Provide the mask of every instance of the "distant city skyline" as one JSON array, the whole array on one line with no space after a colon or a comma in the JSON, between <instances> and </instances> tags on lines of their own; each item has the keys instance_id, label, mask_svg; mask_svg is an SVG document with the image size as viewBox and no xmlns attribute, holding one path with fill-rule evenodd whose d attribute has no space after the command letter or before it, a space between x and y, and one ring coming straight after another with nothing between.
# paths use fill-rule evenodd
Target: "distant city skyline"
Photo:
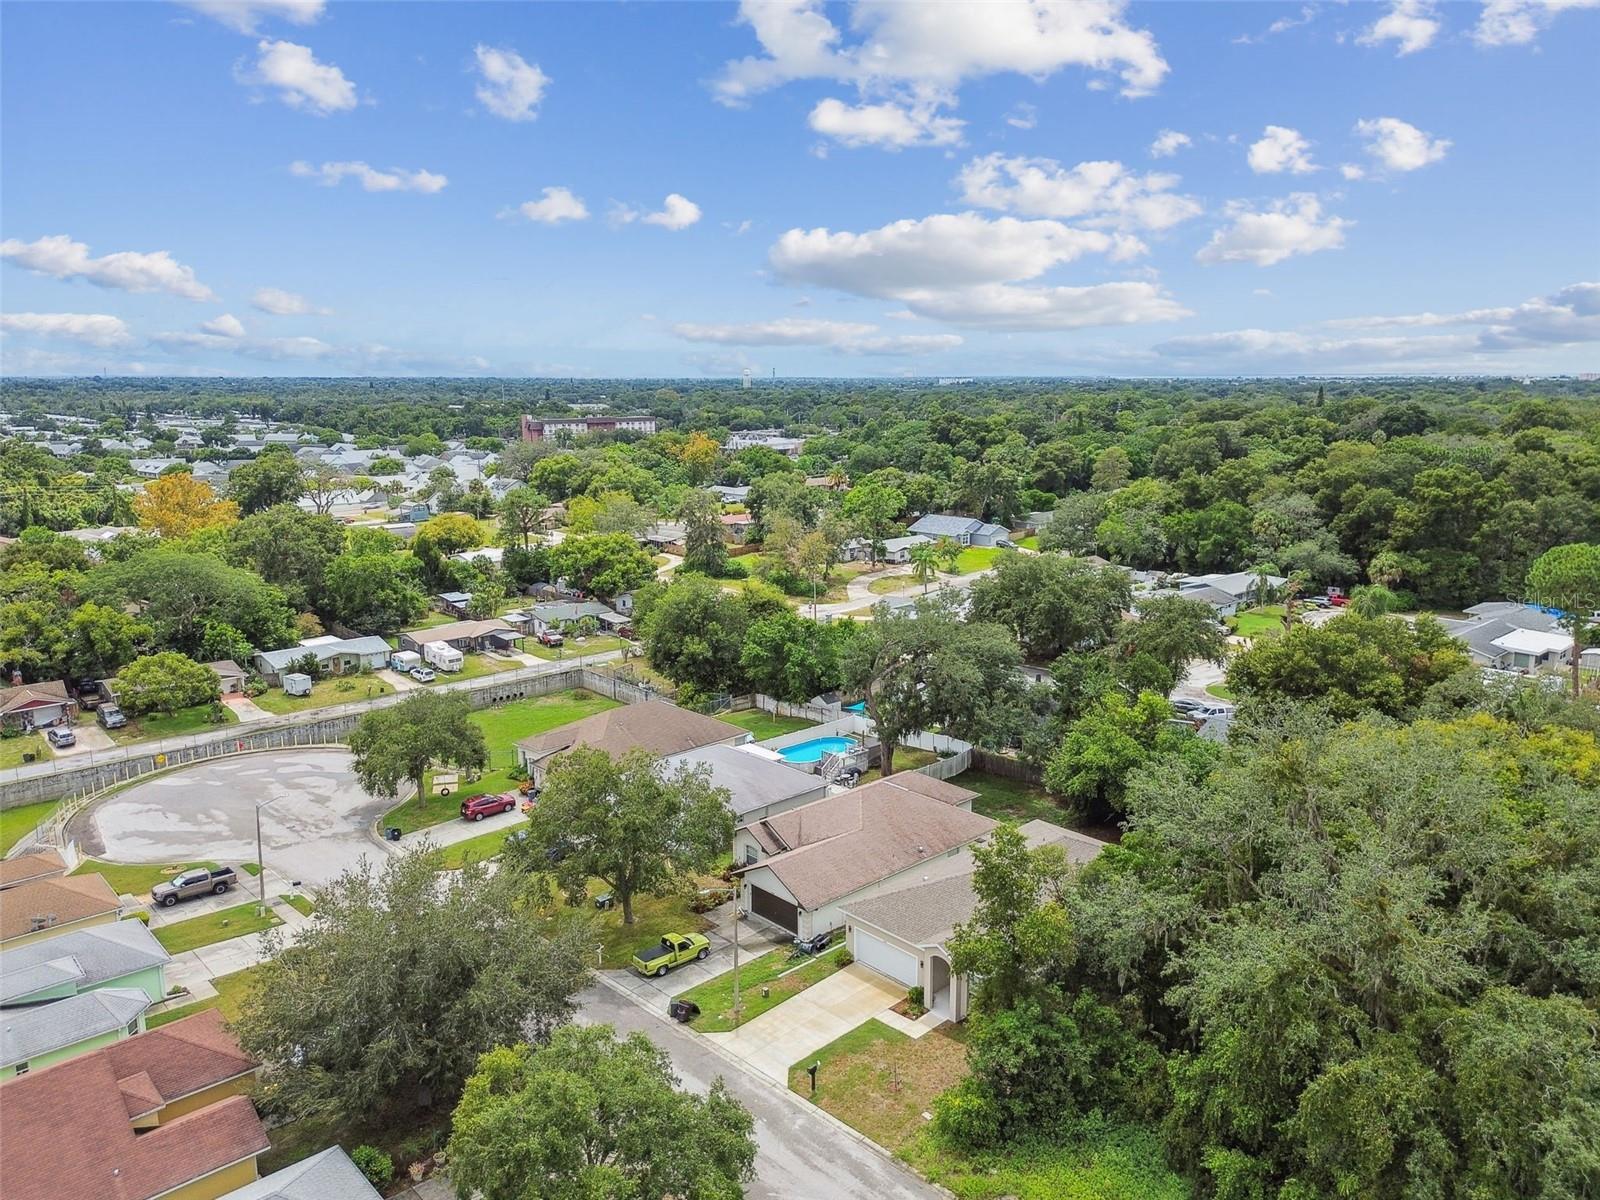
<instances>
[{"instance_id":1,"label":"distant city skyline","mask_svg":"<svg viewBox=\"0 0 1600 1200\"><path fill-rule=\"evenodd\" d=\"M6 3L0 70L0 370L9 375L467 375L685 378L911 376L1551 375L1594 372L1600 364L1600 117L1591 93L1600 46L1600 1L1122 4L1112 0L988 0L981 4L747 0L739 5L328 3L323 0L190 0L186 3Z\"/></svg>"}]
</instances>

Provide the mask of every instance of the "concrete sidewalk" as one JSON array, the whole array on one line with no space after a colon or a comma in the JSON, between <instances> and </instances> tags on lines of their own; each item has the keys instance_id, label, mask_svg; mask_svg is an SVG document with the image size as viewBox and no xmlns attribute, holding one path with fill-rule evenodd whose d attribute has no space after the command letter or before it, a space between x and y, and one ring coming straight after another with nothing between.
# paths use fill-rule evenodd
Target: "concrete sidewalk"
<instances>
[{"instance_id":1,"label":"concrete sidewalk","mask_svg":"<svg viewBox=\"0 0 1600 1200\"><path fill-rule=\"evenodd\" d=\"M167 1005L157 1005L153 1012L165 1007L178 1007L217 995L213 980L255 966L267 959L265 944L267 932L248 934L175 955L164 972L167 987L184 986L189 992ZM268 900L282 924L268 932L290 936L311 920L285 902Z\"/></svg>"}]
</instances>

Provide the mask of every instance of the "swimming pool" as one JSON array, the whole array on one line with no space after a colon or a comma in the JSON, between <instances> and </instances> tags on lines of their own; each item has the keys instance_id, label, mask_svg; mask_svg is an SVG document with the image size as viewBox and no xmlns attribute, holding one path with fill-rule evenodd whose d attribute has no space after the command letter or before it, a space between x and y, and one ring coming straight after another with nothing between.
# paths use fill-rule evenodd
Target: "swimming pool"
<instances>
[{"instance_id":1,"label":"swimming pool","mask_svg":"<svg viewBox=\"0 0 1600 1200\"><path fill-rule=\"evenodd\" d=\"M850 705L846 706L845 711L860 714L864 714L866 710L866 701L862 700Z\"/></svg>"},{"instance_id":2,"label":"swimming pool","mask_svg":"<svg viewBox=\"0 0 1600 1200\"><path fill-rule=\"evenodd\" d=\"M856 748L857 744L854 739L839 736L816 738L779 749L778 753L785 761L793 763L818 763L825 754L845 752Z\"/></svg>"}]
</instances>

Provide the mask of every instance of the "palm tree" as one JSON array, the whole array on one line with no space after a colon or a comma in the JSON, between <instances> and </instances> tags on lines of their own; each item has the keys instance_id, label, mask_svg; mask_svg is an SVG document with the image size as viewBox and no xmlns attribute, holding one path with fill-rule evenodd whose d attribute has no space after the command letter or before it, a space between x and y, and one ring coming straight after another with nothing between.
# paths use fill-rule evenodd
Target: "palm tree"
<instances>
[{"instance_id":1,"label":"palm tree","mask_svg":"<svg viewBox=\"0 0 1600 1200\"><path fill-rule=\"evenodd\" d=\"M849 489L849 478L843 463L835 463L829 470L827 478L829 490L842 491Z\"/></svg>"},{"instance_id":2,"label":"palm tree","mask_svg":"<svg viewBox=\"0 0 1600 1200\"><path fill-rule=\"evenodd\" d=\"M909 553L910 559L913 565L912 574L923 586L925 594L932 581L936 576L939 558L939 552L935 543L925 542L912 547Z\"/></svg>"}]
</instances>

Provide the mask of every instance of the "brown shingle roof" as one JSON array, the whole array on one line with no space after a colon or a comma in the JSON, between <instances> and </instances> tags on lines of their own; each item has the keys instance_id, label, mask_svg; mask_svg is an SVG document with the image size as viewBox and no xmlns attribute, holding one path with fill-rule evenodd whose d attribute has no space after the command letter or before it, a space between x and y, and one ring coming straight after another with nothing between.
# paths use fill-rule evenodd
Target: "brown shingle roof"
<instances>
[{"instance_id":1,"label":"brown shingle roof","mask_svg":"<svg viewBox=\"0 0 1600 1200\"><path fill-rule=\"evenodd\" d=\"M406 632L407 636L420 643L439 641L449 642L459 639L479 639L492 632L502 632L514 636L520 636L516 630L501 619L486 619L455 622Z\"/></svg>"},{"instance_id":2,"label":"brown shingle roof","mask_svg":"<svg viewBox=\"0 0 1600 1200\"><path fill-rule=\"evenodd\" d=\"M50 848L0 862L0 889L10 888L33 881L63 875L65 871L65 863L58 851Z\"/></svg>"},{"instance_id":3,"label":"brown shingle roof","mask_svg":"<svg viewBox=\"0 0 1600 1200\"><path fill-rule=\"evenodd\" d=\"M599 749L616 758L638 747L657 755L674 754L717 743L730 742L748 736L744 729L663 701L653 700L616 708L516 742L533 761L579 746Z\"/></svg>"},{"instance_id":4,"label":"brown shingle roof","mask_svg":"<svg viewBox=\"0 0 1600 1200\"><path fill-rule=\"evenodd\" d=\"M812 911L982 837L995 827L996 822L959 806L976 793L910 773L870 784L780 813L748 828L769 838L778 851L744 870L770 869L803 907Z\"/></svg>"},{"instance_id":5,"label":"brown shingle roof","mask_svg":"<svg viewBox=\"0 0 1600 1200\"><path fill-rule=\"evenodd\" d=\"M220 1014L211 1010L5 1083L0 1089L0 1126L7 1132L0 1144L0 1192L9 1200L56 1200L61 1197L92 1197L107 1200L148 1200L269 1148L266 1133L248 1097L238 1094L136 1134L129 1115L143 1115L192 1092L236 1078L256 1067L223 1030Z\"/></svg>"},{"instance_id":6,"label":"brown shingle roof","mask_svg":"<svg viewBox=\"0 0 1600 1200\"><path fill-rule=\"evenodd\" d=\"M58 703L69 699L65 682L60 680L27 684L0 689L0 713L5 713L33 702Z\"/></svg>"},{"instance_id":7,"label":"brown shingle roof","mask_svg":"<svg viewBox=\"0 0 1600 1200\"><path fill-rule=\"evenodd\" d=\"M117 911L120 905L117 895L100 874L40 879L0 891L0 943L33 931L33 917L53 913L55 925L63 925L104 913Z\"/></svg>"}]
</instances>

